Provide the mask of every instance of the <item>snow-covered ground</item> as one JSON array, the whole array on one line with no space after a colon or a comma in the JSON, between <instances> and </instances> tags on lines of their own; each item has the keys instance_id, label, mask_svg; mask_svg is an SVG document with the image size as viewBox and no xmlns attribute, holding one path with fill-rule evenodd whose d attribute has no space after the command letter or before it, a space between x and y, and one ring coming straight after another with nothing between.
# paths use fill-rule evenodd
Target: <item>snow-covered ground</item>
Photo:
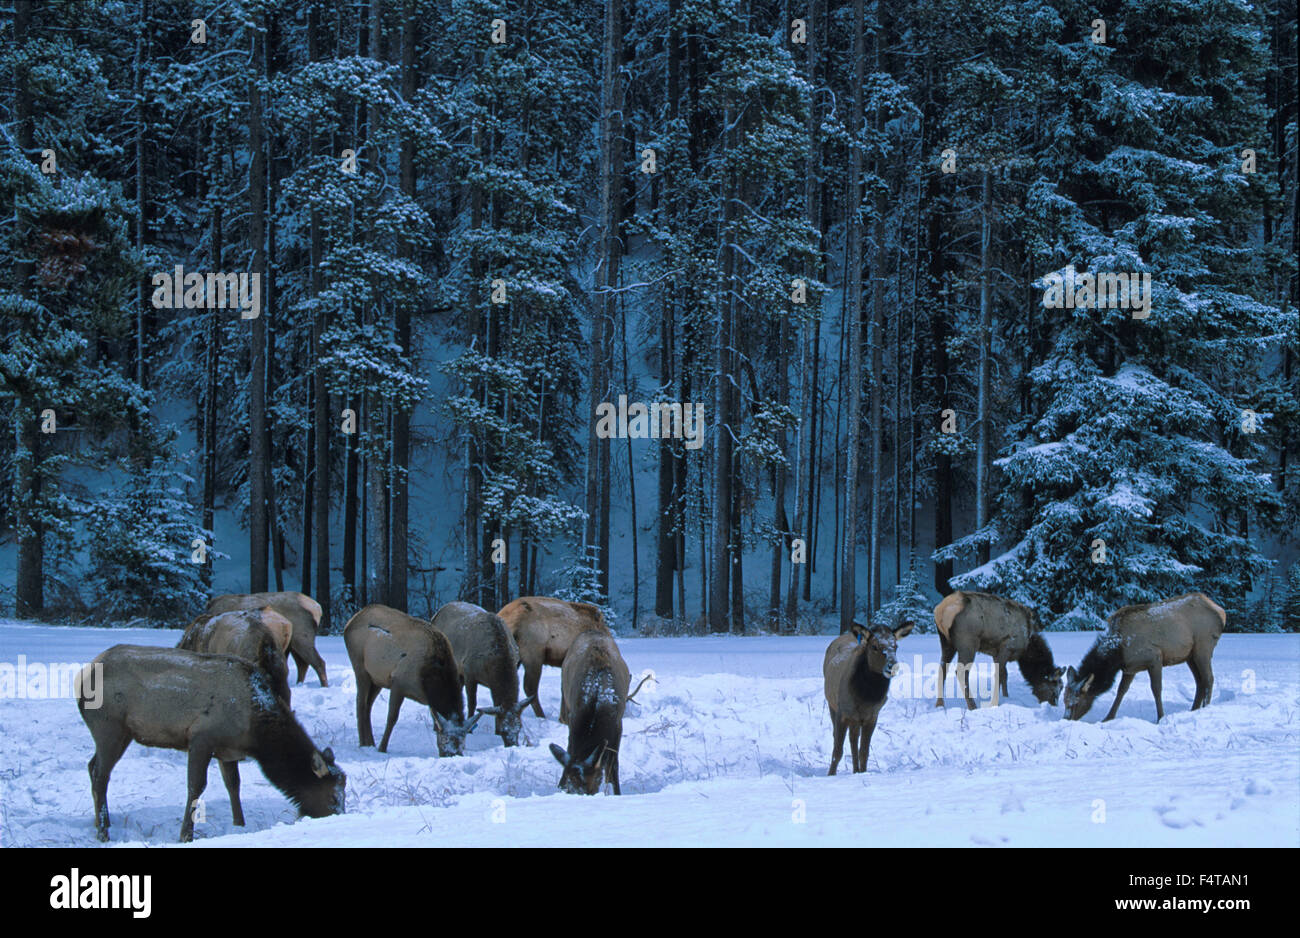
<instances>
[{"instance_id":1,"label":"snow-covered ground","mask_svg":"<svg viewBox=\"0 0 1300 938\"><path fill-rule=\"evenodd\" d=\"M349 778L346 816L296 820L294 810L250 762L242 771L246 829L233 828L219 772L210 769L205 821L196 826L196 846L603 845L617 846L730 845L987 845L1300 846L1300 635L1224 635L1214 658L1216 682L1212 706L1190 714L1194 685L1187 667L1165 669L1165 719L1158 726L1146 677L1137 677L1115 722L1101 725L1115 692L1104 694L1083 722L1063 722L1060 707L1038 706L1013 664L1009 702L971 712L954 702L937 711L932 696L912 697L915 681L901 676L879 721L866 775L851 775L847 749L837 777L827 778L832 733L822 691L821 660L830 637L619 639L635 681L649 668L658 678L628 709L621 755L622 798L570 796L555 790L560 770L545 744L566 742L566 728L558 723L559 671L546 668L541 689L548 720L525 717L529 746L504 750L485 718L460 758L438 759L427 709L407 701L386 755L358 748L350 668L339 636L318 641L333 683L321 689L313 675L294 691L293 708L319 747L331 746ZM72 698L0 700L0 843L7 845L95 845L86 762L94 749ZM114 771L109 791L113 844L172 844L177 837L185 786L185 754L133 745ZM0 665L85 662L113 643L173 645L180 634L172 631L77 629L0 623ZM938 648L934 635L912 635L900 643L899 662L934 665ZM1049 633L1058 663L1078 663L1094 634ZM372 710L377 733L386 714L386 692Z\"/></svg>"}]
</instances>

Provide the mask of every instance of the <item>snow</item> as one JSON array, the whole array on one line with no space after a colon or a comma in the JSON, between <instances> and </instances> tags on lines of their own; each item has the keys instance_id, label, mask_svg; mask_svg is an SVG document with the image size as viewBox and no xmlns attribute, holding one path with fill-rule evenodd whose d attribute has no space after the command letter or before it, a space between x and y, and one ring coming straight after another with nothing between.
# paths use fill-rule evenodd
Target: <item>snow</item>
<instances>
[{"instance_id":1,"label":"snow","mask_svg":"<svg viewBox=\"0 0 1300 938\"><path fill-rule=\"evenodd\" d=\"M296 819L293 807L247 762L242 772L246 829L233 828L219 772L212 766L195 846L670 846L674 845L877 846L988 845L1299 846L1300 834L1300 635L1228 633L1215 651L1215 699L1207 710L1188 712L1195 684L1185 666L1165 669L1165 721L1154 724L1154 704L1144 675L1135 679L1115 722L1100 724L1115 691L1101 696L1083 722L1063 721L1060 708L1036 704L1015 666L1010 669L1010 696L1001 707L967 711L950 692L944 711L930 697L908 698L913 682L898 678L874 735L867 774L851 775L847 749L837 777L826 778L832 736L822 690L821 663L830 636L618 639L632 674L655 674L627 709L621 758L622 797L559 794L559 768L545 744L567 742L567 728L558 723L559 669L545 668L540 695L549 720L524 715L526 746L505 750L485 720L466 742L466 756L439 760L427 710L407 703L386 755L357 748L352 677L340 636L321 637L317 644L331 671L332 687L320 688L314 676L294 688L293 709L319 748L332 747L348 778L347 815L318 820ZM93 745L72 700L0 699L0 844L90 846L94 842L87 764ZM114 771L109 790L113 845L170 845L177 839L185 784L185 753L131 746ZM85 662L113 643L174 646L179 631L80 629L0 623L0 662ZM1058 664L1077 664L1096 634L1047 633ZM899 663L937 662L937 638L914 634L899 642Z\"/></svg>"}]
</instances>

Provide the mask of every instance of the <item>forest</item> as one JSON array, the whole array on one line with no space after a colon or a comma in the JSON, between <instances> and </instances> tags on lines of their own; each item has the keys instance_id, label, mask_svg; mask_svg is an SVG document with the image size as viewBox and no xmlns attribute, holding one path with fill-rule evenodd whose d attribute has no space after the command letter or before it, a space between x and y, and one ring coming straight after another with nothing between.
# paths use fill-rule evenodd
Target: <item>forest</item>
<instances>
[{"instance_id":1,"label":"forest","mask_svg":"<svg viewBox=\"0 0 1300 938\"><path fill-rule=\"evenodd\" d=\"M1300 631L1300 279L1297 275L1297 25L1295 0L780 0L203 0L10 1L0 6L0 400L11 433L0 451L0 613L40 621L181 626L216 592L298 589L318 599L326 633L376 601L423 616L458 597L495 611L517 596L548 595L600 604L616 628L649 632L803 633L865 621L933 623L933 606L952 589L988 590L1037 607L1047 629L1097 629L1114 609L1200 589L1227 609L1229 631Z\"/></svg>"}]
</instances>

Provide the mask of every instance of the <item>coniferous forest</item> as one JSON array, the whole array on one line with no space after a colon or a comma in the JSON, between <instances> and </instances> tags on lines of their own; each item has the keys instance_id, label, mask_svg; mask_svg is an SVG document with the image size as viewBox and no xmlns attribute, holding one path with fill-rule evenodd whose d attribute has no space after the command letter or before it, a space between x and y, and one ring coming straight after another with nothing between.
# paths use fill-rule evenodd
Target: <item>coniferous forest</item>
<instances>
[{"instance_id":1,"label":"coniferous forest","mask_svg":"<svg viewBox=\"0 0 1300 938\"><path fill-rule=\"evenodd\" d=\"M295 0L7 2L0 9L0 400L10 433L0 452L0 612L45 621L182 625L215 593L299 589L321 602L323 631L337 631L358 606L379 601L424 617L456 597L495 610L521 594L596 601L621 631L795 632L864 620L932 622L932 606L953 588L989 590L1036 606L1049 629L1099 628L1114 608L1201 589L1227 608L1230 631L1300 630L1300 281L1297 277L1297 29L1295 0L878 0L551 0Z\"/></svg>"}]
</instances>

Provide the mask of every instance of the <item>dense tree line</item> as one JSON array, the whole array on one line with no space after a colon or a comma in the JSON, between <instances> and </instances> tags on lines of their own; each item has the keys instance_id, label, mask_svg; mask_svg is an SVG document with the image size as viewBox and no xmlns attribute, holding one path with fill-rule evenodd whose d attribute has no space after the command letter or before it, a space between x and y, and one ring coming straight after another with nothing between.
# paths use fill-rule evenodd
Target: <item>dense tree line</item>
<instances>
[{"instance_id":1,"label":"dense tree line","mask_svg":"<svg viewBox=\"0 0 1300 938\"><path fill-rule=\"evenodd\" d=\"M595 601L626 617L789 632L820 616L921 617L950 588L983 588L1036 604L1057 627L1094 627L1113 608L1200 588L1220 599L1236 628L1300 627L1294 531L1299 514L1296 3L1006 1L564 0L238 0L204 11L174 0L15 1L0 10L0 400L13 432L0 454L0 522L14 565L12 607L19 616L86 614L176 622L214 588L303 588L336 626L366 601L412 610L459 596L491 608L537 592ZM645 441L603 433L595 415L621 397L645 404L704 406L703 446L676 434ZM158 294L158 274L255 274L260 312L218 301L210 285ZM1134 284L1133 303L1049 302L1052 285L1106 276ZM222 511L238 519L241 543L215 537Z\"/></svg>"}]
</instances>

